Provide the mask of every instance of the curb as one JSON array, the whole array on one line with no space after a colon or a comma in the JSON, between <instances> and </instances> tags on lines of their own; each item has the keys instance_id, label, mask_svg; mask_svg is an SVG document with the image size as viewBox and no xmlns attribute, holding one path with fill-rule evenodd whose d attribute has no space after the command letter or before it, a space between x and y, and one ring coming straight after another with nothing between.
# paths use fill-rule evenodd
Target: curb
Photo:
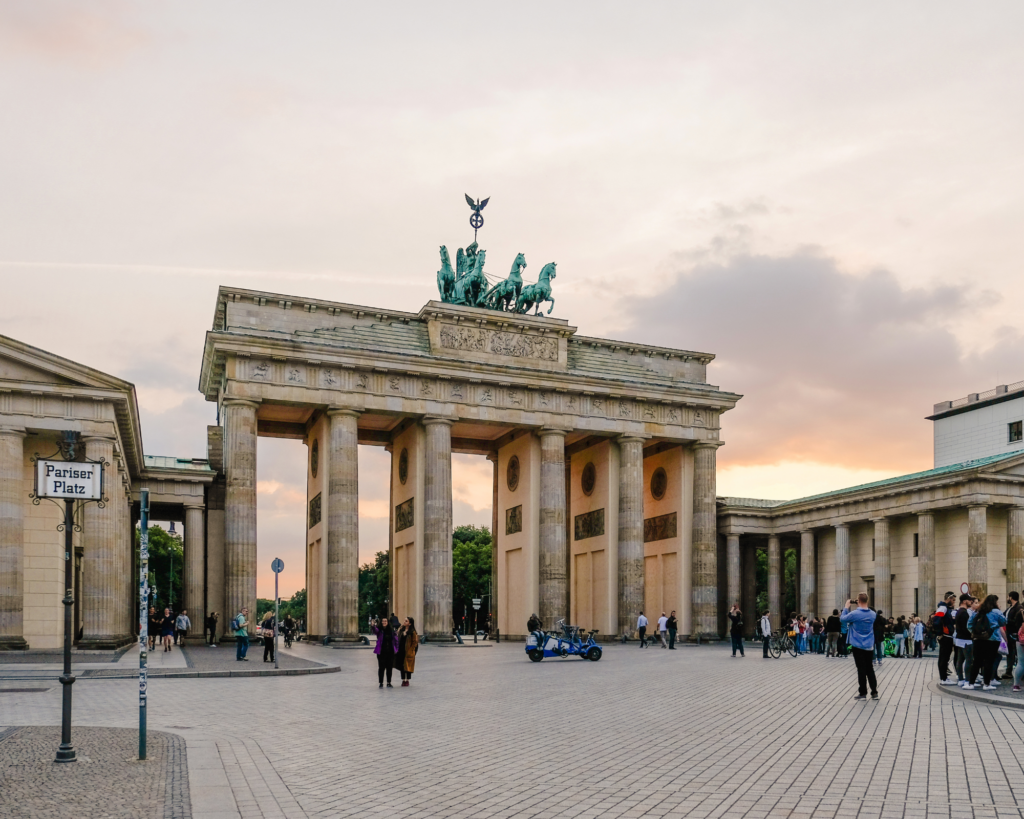
<instances>
[{"instance_id":1,"label":"curb","mask_svg":"<svg viewBox=\"0 0 1024 819\"><path fill-rule=\"evenodd\" d=\"M294 676L340 672L341 668L337 666L326 666L314 668L288 669L245 670L230 671L226 670L208 671L154 669L148 672L148 678L198 678L221 677L251 677ZM138 672L127 674L122 673L114 674L109 674L97 669L88 669L76 675L78 679L138 679Z\"/></svg>"},{"instance_id":2,"label":"curb","mask_svg":"<svg viewBox=\"0 0 1024 819\"><path fill-rule=\"evenodd\" d=\"M1024 710L1024 699L1018 700L1005 697L982 694L977 694L964 690L958 686L943 686L933 681L930 686L939 693L973 702L997 707Z\"/></svg>"}]
</instances>

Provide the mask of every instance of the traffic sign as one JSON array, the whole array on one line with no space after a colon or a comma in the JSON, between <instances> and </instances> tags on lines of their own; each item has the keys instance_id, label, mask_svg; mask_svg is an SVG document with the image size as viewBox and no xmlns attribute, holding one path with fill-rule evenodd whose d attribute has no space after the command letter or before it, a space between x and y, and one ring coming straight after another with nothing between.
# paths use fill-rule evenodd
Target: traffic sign
<instances>
[{"instance_id":1,"label":"traffic sign","mask_svg":"<svg viewBox=\"0 0 1024 819\"><path fill-rule=\"evenodd\" d=\"M472 601L473 608L476 610L479 610L481 606L482 600L481 598L473 598Z\"/></svg>"},{"instance_id":2,"label":"traffic sign","mask_svg":"<svg viewBox=\"0 0 1024 819\"><path fill-rule=\"evenodd\" d=\"M279 558L275 558L272 562L271 566L272 570L276 575L282 572L284 567L283 561Z\"/></svg>"}]
</instances>

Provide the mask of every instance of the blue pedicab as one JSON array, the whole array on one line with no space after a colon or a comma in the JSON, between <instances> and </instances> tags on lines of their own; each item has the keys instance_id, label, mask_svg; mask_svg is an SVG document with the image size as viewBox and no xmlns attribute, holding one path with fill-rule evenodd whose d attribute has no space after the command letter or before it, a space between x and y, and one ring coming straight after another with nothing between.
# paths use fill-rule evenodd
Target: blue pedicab
<instances>
[{"instance_id":1,"label":"blue pedicab","mask_svg":"<svg viewBox=\"0 0 1024 819\"><path fill-rule=\"evenodd\" d=\"M532 662L539 662L546 657L564 657L575 656L597 662L601 658L603 651L596 641L597 630L591 631L584 639L582 631L579 627L565 624L564 620L560 620L558 624L563 632L561 636L546 632L532 633L528 636L525 650ZM543 640L539 646L538 640Z\"/></svg>"}]
</instances>

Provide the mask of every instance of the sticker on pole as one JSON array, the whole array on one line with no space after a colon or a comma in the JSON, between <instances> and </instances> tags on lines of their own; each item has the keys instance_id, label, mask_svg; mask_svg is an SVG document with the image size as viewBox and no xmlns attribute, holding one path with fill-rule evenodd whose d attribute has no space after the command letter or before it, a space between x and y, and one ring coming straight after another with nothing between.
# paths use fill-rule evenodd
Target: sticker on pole
<instances>
[{"instance_id":1,"label":"sticker on pole","mask_svg":"<svg viewBox=\"0 0 1024 819\"><path fill-rule=\"evenodd\" d=\"M36 464L36 494L40 497L91 500L102 500L102 464L68 461L38 460Z\"/></svg>"},{"instance_id":2,"label":"sticker on pole","mask_svg":"<svg viewBox=\"0 0 1024 819\"><path fill-rule=\"evenodd\" d=\"M276 574L278 574L282 572L284 568L284 562L279 558L275 558L272 562L271 567L272 571Z\"/></svg>"}]
</instances>

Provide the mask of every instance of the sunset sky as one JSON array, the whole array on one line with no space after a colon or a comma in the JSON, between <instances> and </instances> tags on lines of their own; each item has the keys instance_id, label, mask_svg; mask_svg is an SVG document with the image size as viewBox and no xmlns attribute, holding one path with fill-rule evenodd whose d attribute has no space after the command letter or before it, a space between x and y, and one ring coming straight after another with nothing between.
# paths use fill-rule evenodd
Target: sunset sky
<instances>
[{"instance_id":1,"label":"sunset sky","mask_svg":"<svg viewBox=\"0 0 1024 819\"><path fill-rule=\"evenodd\" d=\"M708 380L745 398L723 418L718 494L786 499L932 466L931 405L1024 378L1024 328L1019 309L1024 183L1023 7L1018 3L600 3L203 3L53 2L0 2L0 332L136 383L147 454L202 456L215 409L197 391L201 352L221 284L412 311L434 296L438 245L461 246L472 239L463 193L491 198L480 237L491 273L504 275L518 251L526 254L528 280L548 261L558 261L555 313L587 334L715 353ZM283 595L303 587L304 447L298 441L259 442L259 594L272 594L271 558L284 558ZM361 558L387 545L387 453L361 449ZM490 524L490 463L461 455L455 462L455 522Z\"/></svg>"}]
</instances>

